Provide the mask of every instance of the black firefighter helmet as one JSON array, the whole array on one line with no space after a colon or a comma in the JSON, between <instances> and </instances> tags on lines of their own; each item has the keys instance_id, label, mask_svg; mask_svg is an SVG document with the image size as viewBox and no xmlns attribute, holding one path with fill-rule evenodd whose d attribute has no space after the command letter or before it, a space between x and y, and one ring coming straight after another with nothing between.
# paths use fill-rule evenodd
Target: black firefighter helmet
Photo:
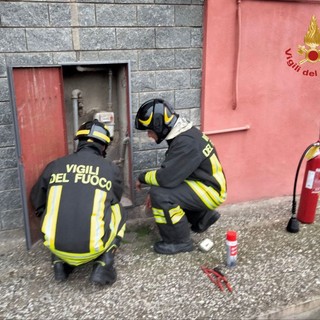
<instances>
[{"instance_id":1,"label":"black firefighter helmet","mask_svg":"<svg viewBox=\"0 0 320 320\"><path fill-rule=\"evenodd\" d=\"M151 130L155 132L158 138L156 142L158 144L162 142L166 137L174 126L179 116L176 112L175 114L173 107L166 101L162 99L158 98L156 99L152 99L145 102L141 105L137 113L135 120L135 128L139 130Z\"/></svg>"},{"instance_id":2,"label":"black firefighter helmet","mask_svg":"<svg viewBox=\"0 0 320 320\"><path fill-rule=\"evenodd\" d=\"M92 139L92 140L104 145L108 146L111 140L110 139L110 133L107 126L104 124L95 119L96 120L86 122L81 125L78 130L75 137L75 140L79 139L80 140L87 140L85 141Z\"/></svg>"}]
</instances>

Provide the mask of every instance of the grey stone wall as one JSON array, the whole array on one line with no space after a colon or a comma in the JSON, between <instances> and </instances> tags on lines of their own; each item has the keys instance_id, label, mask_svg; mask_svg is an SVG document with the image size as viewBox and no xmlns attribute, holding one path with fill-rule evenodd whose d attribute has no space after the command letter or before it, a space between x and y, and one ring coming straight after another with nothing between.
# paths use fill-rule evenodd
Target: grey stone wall
<instances>
[{"instance_id":1,"label":"grey stone wall","mask_svg":"<svg viewBox=\"0 0 320 320\"><path fill-rule=\"evenodd\" d=\"M7 65L47 65L83 61L108 61L131 60L131 94L133 117L141 103L150 98L157 97L165 98L174 105L178 113L192 119L196 125L200 125L200 96L201 84L203 0L80 0L68 1L64 0L0 1L0 230L17 228L23 225L21 196L19 186L13 122L7 73ZM163 158L166 144L156 145L148 140L145 133L134 131L133 141L133 162L134 178L143 170L157 167ZM137 203L142 204L145 192L137 195Z\"/></svg>"}]
</instances>

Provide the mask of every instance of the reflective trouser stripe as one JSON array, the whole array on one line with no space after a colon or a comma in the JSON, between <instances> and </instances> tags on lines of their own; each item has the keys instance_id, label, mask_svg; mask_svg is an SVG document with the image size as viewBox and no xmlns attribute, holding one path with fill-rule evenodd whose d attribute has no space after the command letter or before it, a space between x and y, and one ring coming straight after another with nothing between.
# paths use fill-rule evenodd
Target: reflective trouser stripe
<instances>
[{"instance_id":1,"label":"reflective trouser stripe","mask_svg":"<svg viewBox=\"0 0 320 320\"><path fill-rule=\"evenodd\" d=\"M170 217L173 225L174 224L175 224L180 221L185 214L185 213L181 208L180 206L175 207L177 208L173 208L169 210Z\"/></svg>"},{"instance_id":2,"label":"reflective trouser stripe","mask_svg":"<svg viewBox=\"0 0 320 320\"><path fill-rule=\"evenodd\" d=\"M157 223L162 224L166 224L170 223L175 224L179 222L185 214L185 212L180 208L182 207L178 206L169 210L169 217L170 221L167 221L164 211L165 210L154 208L152 208L156 224Z\"/></svg>"},{"instance_id":3,"label":"reflective trouser stripe","mask_svg":"<svg viewBox=\"0 0 320 320\"><path fill-rule=\"evenodd\" d=\"M45 240L43 244L51 249L55 249L55 244L56 228L59 209L62 190L62 185L51 186L49 193L48 200L47 204L46 213L42 226L41 231L43 232Z\"/></svg>"},{"instance_id":4,"label":"reflective trouser stripe","mask_svg":"<svg viewBox=\"0 0 320 320\"><path fill-rule=\"evenodd\" d=\"M221 189L220 194L222 198L223 196L225 200L226 196L226 182L225 177L223 172L222 167L215 153L210 157L211 167L212 165L212 170L214 177L217 181L219 184Z\"/></svg>"},{"instance_id":5,"label":"reflective trouser stripe","mask_svg":"<svg viewBox=\"0 0 320 320\"><path fill-rule=\"evenodd\" d=\"M112 238L112 240L115 238L118 232L118 228L121 220L121 213L119 204L111 206L112 213L111 211L111 219L109 227L110 227L111 232L109 240L111 243L110 238ZM108 243L108 241L106 244L107 247Z\"/></svg>"},{"instance_id":6,"label":"reflective trouser stripe","mask_svg":"<svg viewBox=\"0 0 320 320\"><path fill-rule=\"evenodd\" d=\"M118 236L122 238L124 237L124 233L126 228L126 224L124 224L120 230L117 235Z\"/></svg>"},{"instance_id":7,"label":"reflective trouser stripe","mask_svg":"<svg viewBox=\"0 0 320 320\"><path fill-rule=\"evenodd\" d=\"M115 237L118 235L121 237L123 237L125 229L125 223L119 231L122 215L121 217L121 210L119 204L110 206L112 211L111 216L110 227L111 231L108 240L105 245L100 246L101 250L97 252L81 253L75 253L65 252L50 248L51 252L66 262L71 265L77 266L86 263L95 259L100 256L103 252L107 250L112 243Z\"/></svg>"},{"instance_id":8,"label":"reflective trouser stripe","mask_svg":"<svg viewBox=\"0 0 320 320\"><path fill-rule=\"evenodd\" d=\"M156 178L156 170L152 170L154 171L148 171L145 175L145 179L146 183L150 185L159 186L159 185Z\"/></svg>"},{"instance_id":9,"label":"reflective trouser stripe","mask_svg":"<svg viewBox=\"0 0 320 320\"><path fill-rule=\"evenodd\" d=\"M107 192L97 189L96 188L93 203L93 210L91 215L90 236L89 249L91 253L102 252L104 247L102 239L104 232L104 219L105 203L107 195Z\"/></svg>"},{"instance_id":10,"label":"reflective trouser stripe","mask_svg":"<svg viewBox=\"0 0 320 320\"><path fill-rule=\"evenodd\" d=\"M104 246L105 250L109 248L111 245L116 236L118 235L122 238L124 234L126 224L124 224L119 231L119 228L122 217L121 212L121 208L119 204L114 204L116 205L111 205L111 209L112 211L111 215L110 228L111 231L108 240Z\"/></svg>"},{"instance_id":11,"label":"reflective trouser stripe","mask_svg":"<svg viewBox=\"0 0 320 320\"><path fill-rule=\"evenodd\" d=\"M126 224L124 224L118 232L116 236L117 237L123 238L126 227ZM106 252L107 250L108 252L114 248L116 248L119 246L115 243L113 243L107 248Z\"/></svg>"},{"instance_id":12,"label":"reflective trouser stripe","mask_svg":"<svg viewBox=\"0 0 320 320\"><path fill-rule=\"evenodd\" d=\"M86 263L95 259L101 255L102 253L103 252L91 253L83 253L81 254L77 253L73 253L65 252L58 250L55 249L50 251L53 253L61 259L71 265L76 266Z\"/></svg>"},{"instance_id":13,"label":"reflective trouser stripe","mask_svg":"<svg viewBox=\"0 0 320 320\"><path fill-rule=\"evenodd\" d=\"M220 194L213 188L212 187L208 187L203 184L203 188L204 187L206 191L212 199L217 205L218 206L222 204L226 199L226 193L224 192L220 192Z\"/></svg>"},{"instance_id":14,"label":"reflective trouser stripe","mask_svg":"<svg viewBox=\"0 0 320 320\"><path fill-rule=\"evenodd\" d=\"M186 180L185 182L187 183L198 196L201 200L207 207L210 210L212 210L219 206L225 199L225 195L220 196L218 192L213 188L209 187L198 181L194 181Z\"/></svg>"},{"instance_id":15,"label":"reflective trouser stripe","mask_svg":"<svg viewBox=\"0 0 320 320\"><path fill-rule=\"evenodd\" d=\"M164 213L164 211L162 209L152 208L153 213L155 220L155 222L161 224L165 224L167 223L166 220Z\"/></svg>"}]
</instances>

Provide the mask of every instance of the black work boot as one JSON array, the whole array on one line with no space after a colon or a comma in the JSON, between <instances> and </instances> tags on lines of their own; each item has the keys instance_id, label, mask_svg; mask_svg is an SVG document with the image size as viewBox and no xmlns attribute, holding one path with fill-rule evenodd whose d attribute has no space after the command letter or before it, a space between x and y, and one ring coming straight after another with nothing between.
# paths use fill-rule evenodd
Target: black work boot
<instances>
[{"instance_id":1,"label":"black work boot","mask_svg":"<svg viewBox=\"0 0 320 320\"><path fill-rule=\"evenodd\" d=\"M99 257L95 260L92 272L90 277L90 281L94 284L103 285L109 284L110 285L114 283L116 281L117 277L116 271L113 265L114 263L114 252L109 251L104 253Z\"/></svg>"},{"instance_id":2,"label":"black work boot","mask_svg":"<svg viewBox=\"0 0 320 320\"><path fill-rule=\"evenodd\" d=\"M195 224L191 226L191 229L192 231L197 233L201 233L205 231L212 225L220 218L220 216L219 212L214 210L215 211L209 211Z\"/></svg>"},{"instance_id":3,"label":"black work boot","mask_svg":"<svg viewBox=\"0 0 320 320\"><path fill-rule=\"evenodd\" d=\"M156 242L154 245L154 251L161 254L176 254L182 252L188 252L193 250L193 243L190 237L190 228L186 217L184 217L176 224L157 224L162 241Z\"/></svg>"},{"instance_id":4,"label":"black work boot","mask_svg":"<svg viewBox=\"0 0 320 320\"><path fill-rule=\"evenodd\" d=\"M190 239L191 240L185 242L179 243L167 243L163 241L156 242L154 245L154 251L160 254L166 254L170 255L171 254L175 254L183 252L189 252L193 250L194 249L192 240Z\"/></svg>"},{"instance_id":5,"label":"black work boot","mask_svg":"<svg viewBox=\"0 0 320 320\"><path fill-rule=\"evenodd\" d=\"M66 281L69 275L73 270L74 268L66 263L55 255L52 255L52 260L54 271L54 276L56 281Z\"/></svg>"}]
</instances>

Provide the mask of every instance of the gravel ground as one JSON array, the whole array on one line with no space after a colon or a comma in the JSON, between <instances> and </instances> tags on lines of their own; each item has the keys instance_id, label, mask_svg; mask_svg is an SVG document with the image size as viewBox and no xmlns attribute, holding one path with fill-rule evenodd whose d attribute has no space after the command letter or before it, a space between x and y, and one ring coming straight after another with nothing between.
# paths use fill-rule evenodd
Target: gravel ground
<instances>
[{"instance_id":1,"label":"gravel ground","mask_svg":"<svg viewBox=\"0 0 320 320\"><path fill-rule=\"evenodd\" d=\"M102 287L90 284L88 278L93 264L78 267L66 283L56 283L53 278L49 252L41 243L37 243L31 251L26 250L23 230L0 231L0 319L225 319L289 319L307 311L302 319L319 319L319 313L310 313L308 310L320 308L320 253L319 249L320 237L320 215L318 210L315 223L308 225L300 224L300 233L294 234L286 232L286 226L290 218L291 206L291 197L283 197L274 199L222 206L220 210L221 216L220 220L203 234L191 234L197 248L192 252L169 256L153 253L152 244L160 238L152 218L148 218L140 220L130 221L123 243L117 254L116 261L118 279L114 285ZM231 269L225 267L225 232L232 229L238 232L238 265ZM203 265L210 267L221 266L233 289L232 293L226 290L222 291L210 281L199 267ZM207 253L201 252L198 248L199 243L206 238L212 239L214 247Z\"/></svg>"}]
</instances>

